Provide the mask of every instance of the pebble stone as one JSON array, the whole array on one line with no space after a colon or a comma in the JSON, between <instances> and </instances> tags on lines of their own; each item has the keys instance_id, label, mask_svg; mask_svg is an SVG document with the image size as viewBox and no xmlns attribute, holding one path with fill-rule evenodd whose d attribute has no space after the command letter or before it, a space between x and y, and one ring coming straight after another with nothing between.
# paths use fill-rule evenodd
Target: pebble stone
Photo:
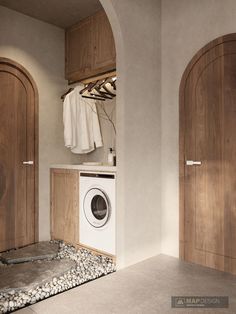
<instances>
[{"instance_id":1,"label":"pebble stone","mask_svg":"<svg viewBox=\"0 0 236 314\"><path fill-rule=\"evenodd\" d=\"M27 305L36 303L37 301L42 300L56 294L77 286L81 284L97 278L115 271L115 266L111 258L100 255L95 255L90 251L86 249L81 249L77 250L74 246L66 244L60 241L50 241L54 243L59 243L59 251L57 257L53 258L58 260L66 258L76 262L76 266L59 277L55 277L50 281L29 290L15 290L13 289L7 292L2 293L0 292L0 313L7 313L23 307Z\"/></svg>"}]
</instances>

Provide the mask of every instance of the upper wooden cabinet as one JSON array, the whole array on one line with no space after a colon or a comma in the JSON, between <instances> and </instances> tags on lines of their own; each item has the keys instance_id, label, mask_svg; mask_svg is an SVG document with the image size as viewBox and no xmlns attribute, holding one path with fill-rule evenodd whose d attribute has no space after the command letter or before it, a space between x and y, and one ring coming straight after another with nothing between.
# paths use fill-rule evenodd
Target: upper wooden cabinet
<instances>
[{"instance_id":1,"label":"upper wooden cabinet","mask_svg":"<svg viewBox=\"0 0 236 314\"><path fill-rule=\"evenodd\" d=\"M70 81L77 81L81 80L115 70L116 66L116 57L114 39L110 24L105 12L102 10L95 14L81 21L76 25L66 30L66 79Z\"/></svg>"},{"instance_id":2,"label":"upper wooden cabinet","mask_svg":"<svg viewBox=\"0 0 236 314\"><path fill-rule=\"evenodd\" d=\"M84 20L78 24L72 27L66 31L66 79L71 80L77 80L81 78L85 78L89 76L91 72L92 68L92 64L91 62L93 53L92 52L93 48L92 39L92 28L91 17Z\"/></svg>"},{"instance_id":3,"label":"upper wooden cabinet","mask_svg":"<svg viewBox=\"0 0 236 314\"><path fill-rule=\"evenodd\" d=\"M116 54L114 40L112 30L110 24L106 15L104 11L100 11L92 17L92 25L93 59L93 70L98 71L114 70L116 67Z\"/></svg>"}]
</instances>

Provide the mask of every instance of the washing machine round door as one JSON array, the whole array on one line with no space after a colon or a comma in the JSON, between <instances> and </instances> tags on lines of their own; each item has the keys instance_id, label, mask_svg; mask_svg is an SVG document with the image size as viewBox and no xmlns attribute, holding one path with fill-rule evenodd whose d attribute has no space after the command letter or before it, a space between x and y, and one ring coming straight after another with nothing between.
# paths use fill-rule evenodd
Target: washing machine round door
<instances>
[{"instance_id":1,"label":"washing machine round door","mask_svg":"<svg viewBox=\"0 0 236 314\"><path fill-rule=\"evenodd\" d=\"M97 188L93 188L89 190L85 196L84 201L84 213L87 220L92 226L96 228L100 228L104 226L107 222L109 218L110 214L110 207L108 198L105 193L101 190Z\"/></svg>"}]
</instances>

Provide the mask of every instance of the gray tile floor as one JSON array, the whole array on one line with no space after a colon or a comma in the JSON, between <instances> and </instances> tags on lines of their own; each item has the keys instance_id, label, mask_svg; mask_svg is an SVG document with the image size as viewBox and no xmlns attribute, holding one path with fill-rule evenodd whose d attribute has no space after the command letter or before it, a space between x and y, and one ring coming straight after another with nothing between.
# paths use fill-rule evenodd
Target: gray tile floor
<instances>
[{"instance_id":1,"label":"gray tile floor","mask_svg":"<svg viewBox=\"0 0 236 314\"><path fill-rule=\"evenodd\" d=\"M196 313L236 313L236 277L225 273L216 271L196 265L186 263L165 255L160 255L130 267L107 276L88 283L56 296L33 305L25 309L15 312L18 314L106 314L154 314L177 313L181 314ZM194 295L213 296L217 295L228 296L230 305L228 309L171 309L171 296L175 295Z\"/></svg>"}]
</instances>

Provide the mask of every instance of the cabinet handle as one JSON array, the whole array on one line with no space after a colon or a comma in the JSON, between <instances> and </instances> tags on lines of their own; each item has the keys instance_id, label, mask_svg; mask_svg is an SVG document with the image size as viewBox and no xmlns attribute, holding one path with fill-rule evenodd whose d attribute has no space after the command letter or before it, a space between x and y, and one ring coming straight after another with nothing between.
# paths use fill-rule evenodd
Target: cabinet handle
<instances>
[{"instance_id":1,"label":"cabinet handle","mask_svg":"<svg viewBox=\"0 0 236 314\"><path fill-rule=\"evenodd\" d=\"M23 165L33 165L34 163L34 161L23 161Z\"/></svg>"},{"instance_id":2,"label":"cabinet handle","mask_svg":"<svg viewBox=\"0 0 236 314\"><path fill-rule=\"evenodd\" d=\"M198 165L199 166L203 163L200 161L186 160L186 165L189 166Z\"/></svg>"}]
</instances>

